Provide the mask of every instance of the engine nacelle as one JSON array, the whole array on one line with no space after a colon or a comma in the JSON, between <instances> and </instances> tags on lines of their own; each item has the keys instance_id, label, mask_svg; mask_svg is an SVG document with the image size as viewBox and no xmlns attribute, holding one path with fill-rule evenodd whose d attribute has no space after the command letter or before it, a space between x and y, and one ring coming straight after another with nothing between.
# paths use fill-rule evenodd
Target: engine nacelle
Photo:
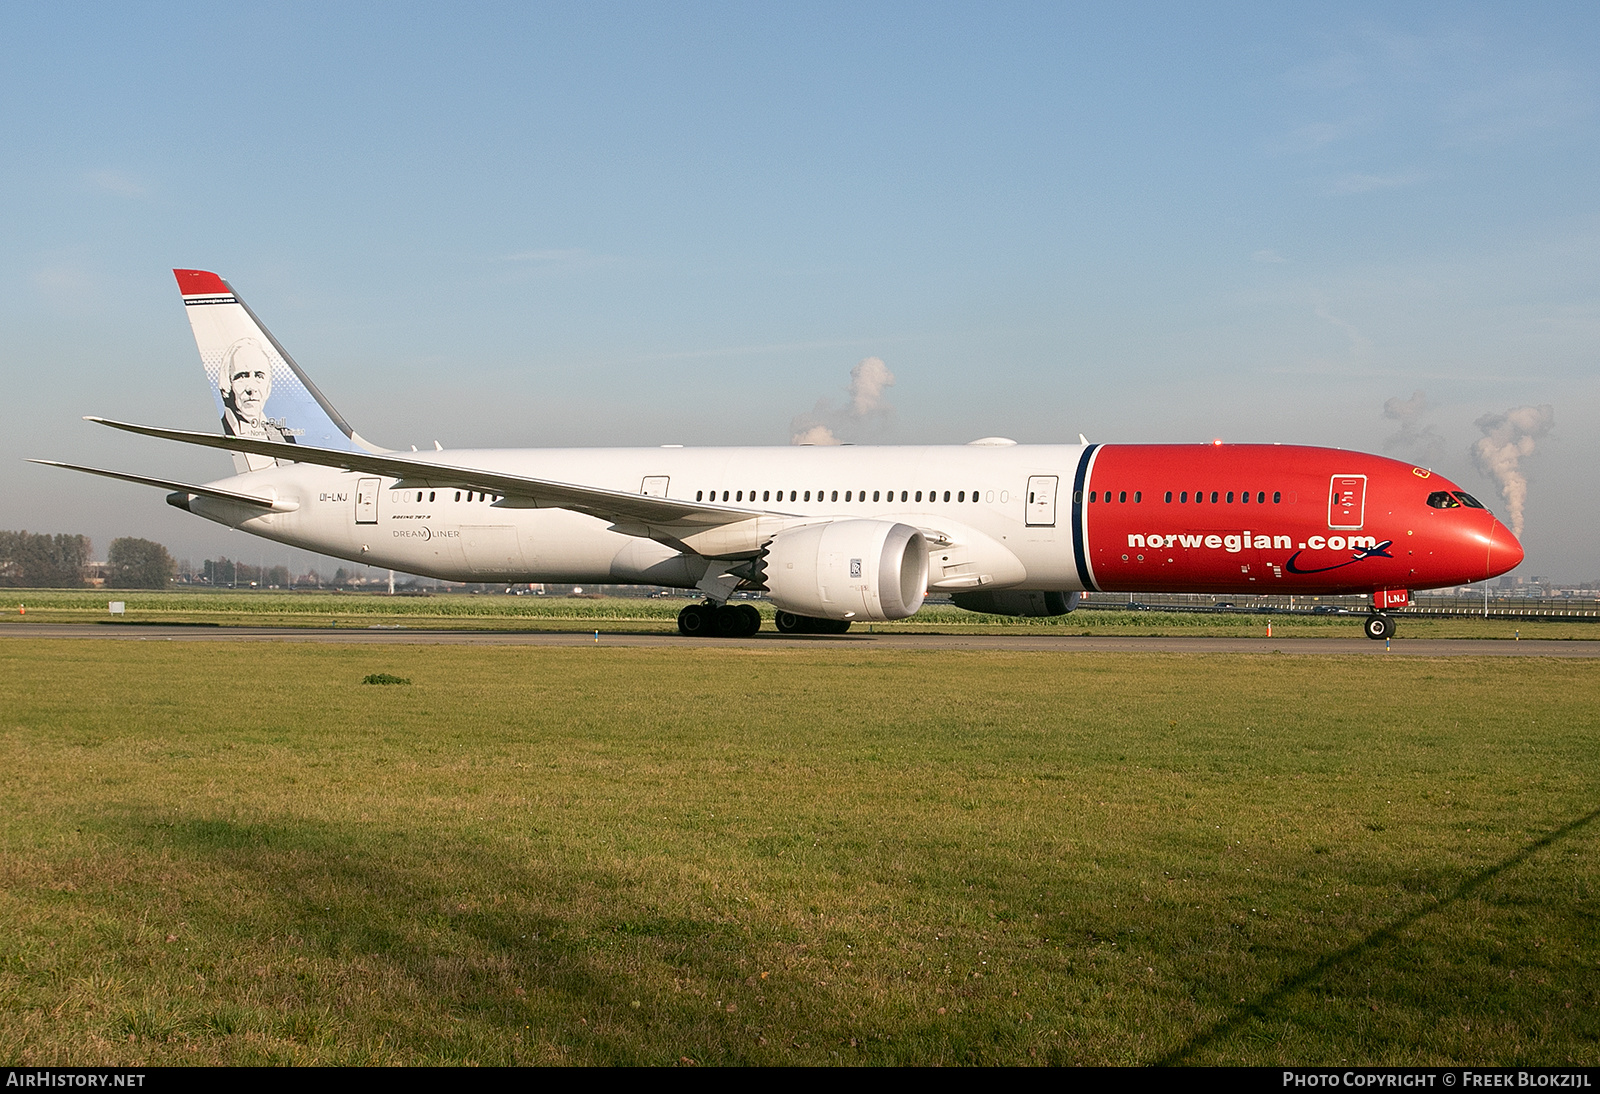
<instances>
[{"instance_id":1,"label":"engine nacelle","mask_svg":"<svg viewBox=\"0 0 1600 1094\"><path fill-rule=\"evenodd\" d=\"M997 590L959 593L952 595L952 601L956 606L969 611L996 615L1024 617L1058 616L1076 609L1081 598L1081 593L1074 591L1070 593L1022 590Z\"/></svg>"},{"instance_id":2,"label":"engine nacelle","mask_svg":"<svg viewBox=\"0 0 1600 1094\"><path fill-rule=\"evenodd\" d=\"M807 526L778 534L767 547L763 568L770 599L779 609L803 616L828 619L881 621L909 617L921 607L926 594L928 575L928 545L919 530L895 522L857 519Z\"/></svg>"}]
</instances>

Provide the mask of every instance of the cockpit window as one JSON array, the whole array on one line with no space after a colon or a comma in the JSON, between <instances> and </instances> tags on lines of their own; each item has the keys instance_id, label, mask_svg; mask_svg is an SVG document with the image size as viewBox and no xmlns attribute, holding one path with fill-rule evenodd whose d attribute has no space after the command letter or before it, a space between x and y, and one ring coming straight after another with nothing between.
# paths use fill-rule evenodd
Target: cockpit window
<instances>
[{"instance_id":1,"label":"cockpit window","mask_svg":"<svg viewBox=\"0 0 1600 1094\"><path fill-rule=\"evenodd\" d=\"M1430 494L1427 499L1427 505L1432 508L1441 509L1458 508L1462 506L1462 502L1458 500L1456 496L1446 491L1438 491Z\"/></svg>"},{"instance_id":2,"label":"cockpit window","mask_svg":"<svg viewBox=\"0 0 1600 1094\"><path fill-rule=\"evenodd\" d=\"M1454 496L1464 505L1471 508L1482 509L1486 508L1483 504L1470 495L1460 491L1455 491Z\"/></svg>"}]
</instances>

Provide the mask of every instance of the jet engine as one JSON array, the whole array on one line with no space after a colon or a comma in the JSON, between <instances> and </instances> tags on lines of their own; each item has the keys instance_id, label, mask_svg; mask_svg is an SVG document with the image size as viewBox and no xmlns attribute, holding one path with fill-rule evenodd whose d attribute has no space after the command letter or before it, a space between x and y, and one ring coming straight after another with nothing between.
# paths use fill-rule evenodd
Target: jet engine
<instances>
[{"instance_id":1,"label":"jet engine","mask_svg":"<svg viewBox=\"0 0 1600 1094\"><path fill-rule=\"evenodd\" d=\"M807 618L880 621L909 617L920 608L925 597L928 577L928 546L920 531L904 524L858 518L807 526L780 533L767 546L762 568L769 597L778 608Z\"/></svg>"},{"instance_id":2,"label":"jet engine","mask_svg":"<svg viewBox=\"0 0 1600 1094\"><path fill-rule=\"evenodd\" d=\"M956 606L969 611L997 615L1023 617L1058 616L1073 611L1077 606L1082 595L1075 591L1070 593L1022 590L998 590L960 593L953 594L952 600Z\"/></svg>"}]
</instances>

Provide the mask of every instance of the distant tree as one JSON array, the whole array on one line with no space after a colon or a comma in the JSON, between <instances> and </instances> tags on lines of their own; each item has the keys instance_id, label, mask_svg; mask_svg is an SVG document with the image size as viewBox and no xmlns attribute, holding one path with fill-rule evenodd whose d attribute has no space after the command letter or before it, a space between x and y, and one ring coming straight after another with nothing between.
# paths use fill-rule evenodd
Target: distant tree
<instances>
[{"instance_id":1,"label":"distant tree","mask_svg":"<svg viewBox=\"0 0 1600 1094\"><path fill-rule=\"evenodd\" d=\"M331 583L337 587L342 587L346 585L350 582L352 575L344 568L340 567L336 571Z\"/></svg>"},{"instance_id":2,"label":"distant tree","mask_svg":"<svg viewBox=\"0 0 1600 1094\"><path fill-rule=\"evenodd\" d=\"M84 586L83 570L89 560L90 542L86 536L61 534L33 534L22 532L0 532L0 584L16 587L53 588L75 588Z\"/></svg>"},{"instance_id":3,"label":"distant tree","mask_svg":"<svg viewBox=\"0 0 1600 1094\"><path fill-rule=\"evenodd\" d=\"M216 560L207 560L203 563L202 576L205 582L215 587L225 587L234 585L236 576L234 563L225 556Z\"/></svg>"},{"instance_id":4,"label":"distant tree","mask_svg":"<svg viewBox=\"0 0 1600 1094\"><path fill-rule=\"evenodd\" d=\"M133 538L117 538L111 544L107 559L109 571L107 585L114 588L130 588L165 589L177 571L176 563L163 545L143 539Z\"/></svg>"}]
</instances>

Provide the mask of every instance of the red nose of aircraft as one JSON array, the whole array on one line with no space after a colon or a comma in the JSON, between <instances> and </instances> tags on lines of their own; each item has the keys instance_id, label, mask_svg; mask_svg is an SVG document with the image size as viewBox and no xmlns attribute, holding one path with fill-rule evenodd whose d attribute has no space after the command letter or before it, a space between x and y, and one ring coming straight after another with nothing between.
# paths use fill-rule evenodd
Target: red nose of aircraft
<instances>
[{"instance_id":1,"label":"red nose of aircraft","mask_svg":"<svg viewBox=\"0 0 1600 1094\"><path fill-rule=\"evenodd\" d=\"M1512 570L1523 561L1525 554L1523 547L1510 530L1497 519L1492 517L1487 550L1487 570L1486 577L1494 577Z\"/></svg>"}]
</instances>

